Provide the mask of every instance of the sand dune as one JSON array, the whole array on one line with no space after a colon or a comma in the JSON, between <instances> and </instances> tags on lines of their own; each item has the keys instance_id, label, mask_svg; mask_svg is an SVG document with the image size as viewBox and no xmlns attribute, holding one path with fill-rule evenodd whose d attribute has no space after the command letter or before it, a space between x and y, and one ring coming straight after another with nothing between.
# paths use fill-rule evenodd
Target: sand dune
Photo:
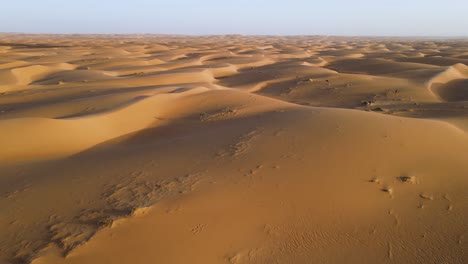
<instances>
[{"instance_id":1,"label":"sand dune","mask_svg":"<svg viewBox=\"0 0 468 264\"><path fill-rule=\"evenodd\" d=\"M429 86L434 83L442 83L458 79L463 79L468 78L468 66L465 65L460 63L461 64L456 64L449 67L440 73L438 74L428 81L428 86Z\"/></svg>"},{"instance_id":2,"label":"sand dune","mask_svg":"<svg viewBox=\"0 0 468 264\"><path fill-rule=\"evenodd\" d=\"M438 95L439 96L444 100L451 102L452 101L468 101L468 79L456 79L456 80L445 82L447 83L439 85L435 88L431 88L436 91Z\"/></svg>"},{"instance_id":3,"label":"sand dune","mask_svg":"<svg viewBox=\"0 0 468 264\"><path fill-rule=\"evenodd\" d=\"M201 37L164 36L55 36L2 34L0 70L0 263L70 264L87 263L459 263L468 262L467 240L468 184L466 160L468 153L468 69L466 62L466 42L336 37L246 37L237 35Z\"/></svg>"},{"instance_id":4,"label":"sand dune","mask_svg":"<svg viewBox=\"0 0 468 264\"><path fill-rule=\"evenodd\" d=\"M12 85L26 85L36 81L48 75L49 74L63 70L75 68L71 65L66 63L61 63L56 65L46 65L48 66L41 65L37 65L21 67L16 68L9 70L5 70L0 73L0 77L5 81L1 86Z\"/></svg>"},{"instance_id":5,"label":"sand dune","mask_svg":"<svg viewBox=\"0 0 468 264\"><path fill-rule=\"evenodd\" d=\"M100 71L84 70L71 70L69 71L59 72L48 75L42 79L33 82L32 84L61 84L71 82L85 82L101 80L106 79L110 79L118 74L111 72Z\"/></svg>"}]
</instances>

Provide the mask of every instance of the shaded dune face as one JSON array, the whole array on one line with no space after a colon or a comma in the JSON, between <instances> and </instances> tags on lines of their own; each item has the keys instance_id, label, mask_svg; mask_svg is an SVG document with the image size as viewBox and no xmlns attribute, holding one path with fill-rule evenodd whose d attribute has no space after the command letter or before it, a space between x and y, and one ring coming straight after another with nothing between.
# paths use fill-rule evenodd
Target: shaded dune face
<instances>
[{"instance_id":1,"label":"shaded dune face","mask_svg":"<svg viewBox=\"0 0 468 264\"><path fill-rule=\"evenodd\" d=\"M467 101L468 101L468 79L458 79L439 85L436 89L437 92L440 97L444 100L451 102L462 101L460 102Z\"/></svg>"},{"instance_id":2,"label":"shaded dune face","mask_svg":"<svg viewBox=\"0 0 468 264\"><path fill-rule=\"evenodd\" d=\"M35 36L3 34L0 38L0 263L268 263L467 263L468 169L465 162L468 155L468 43L464 41L321 37L259 37L229 36L192 37L168 36Z\"/></svg>"}]
</instances>

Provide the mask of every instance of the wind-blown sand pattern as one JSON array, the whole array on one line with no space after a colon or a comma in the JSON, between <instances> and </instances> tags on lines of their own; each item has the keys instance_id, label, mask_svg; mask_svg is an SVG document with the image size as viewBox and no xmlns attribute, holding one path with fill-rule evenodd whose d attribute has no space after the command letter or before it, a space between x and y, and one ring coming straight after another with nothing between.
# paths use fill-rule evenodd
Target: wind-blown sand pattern
<instances>
[{"instance_id":1,"label":"wind-blown sand pattern","mask_svg":"<svg viewBox=\"0 0 468 264\"><path fill-rule=\"evenodd\" d=\"M56 36L3 34L0 43L0 263L81 263L460 263L468 263L468 43L464 41L320 37L258 37L228 36L194 37L172 36Z\"/></svg>"}]
</instances>

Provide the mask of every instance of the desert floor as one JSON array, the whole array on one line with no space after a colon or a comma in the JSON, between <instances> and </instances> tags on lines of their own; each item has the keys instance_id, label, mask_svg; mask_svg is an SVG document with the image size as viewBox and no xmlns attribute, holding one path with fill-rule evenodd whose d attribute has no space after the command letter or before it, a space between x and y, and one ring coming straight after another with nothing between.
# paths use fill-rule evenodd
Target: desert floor
<instances>
[{"instance_id":1,"label":"desert floor","mask_svg":"<svg viewBox=\"0 0 468 264\"><path fill-rule=\"evenodd\" d=\"M468 41L382 38L212 36L208 37L156 36L29 35L3 34L0 38L0 263L68 264L139 263L458 263L468 263Z\"/></svg>"}]
</instances>

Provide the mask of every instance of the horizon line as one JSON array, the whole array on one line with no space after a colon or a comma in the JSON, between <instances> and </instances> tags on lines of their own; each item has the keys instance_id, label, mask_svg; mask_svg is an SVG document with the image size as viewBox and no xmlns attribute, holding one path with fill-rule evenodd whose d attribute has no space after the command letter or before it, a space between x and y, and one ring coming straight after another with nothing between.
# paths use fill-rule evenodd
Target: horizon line
<instances>
[{"instance_id":1,"label":"horizon line","mask_svg":"<svg viewBox=\"0 0 468 264\"><path fill-rule=\"evenodd\" d=\"M401 35L357 35L323 34L244 34L240 33L204 34L194 34L186 33L182 34L178 33L113 33L69 33L47 32L36 33L30 32L4 32L0 31L0 35L4 35L8 34L15 35L60 35L64 36L71 35L94 35L114 35L129 36L142 35L165 36L197 37L224 36L244 36L248 37L252 36L265 37L359 37L382 38L448 38L452 39L457 38L468 38L468 35Z\"/></svg>"}]
</instances>

